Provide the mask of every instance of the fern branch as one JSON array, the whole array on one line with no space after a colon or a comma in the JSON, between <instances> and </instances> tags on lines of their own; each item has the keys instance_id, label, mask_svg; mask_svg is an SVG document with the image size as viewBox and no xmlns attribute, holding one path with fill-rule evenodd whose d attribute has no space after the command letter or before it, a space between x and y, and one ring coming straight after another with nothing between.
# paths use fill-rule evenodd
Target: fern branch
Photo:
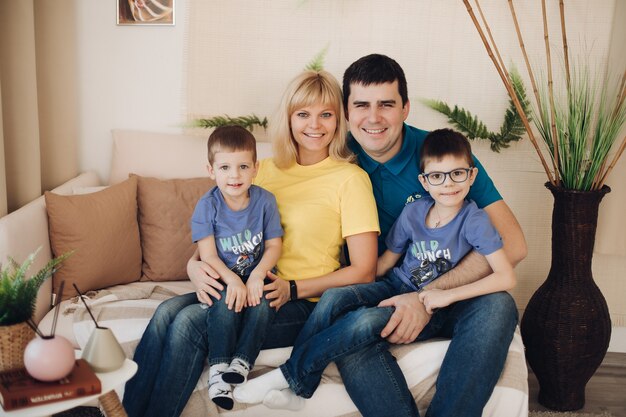
<instances>
[{"instance_id":1,"label":"fern branch","mask_svg":"<svg viewBox=\"0 0 626 417\"><path fill-rule=\"evenodd\" d=\"M227 115L219 116L215 116L208 118L200 118L192 120L190 124L191 127L208 128L214 128L222 126L233 125L241 126L251 131L253 130L256 125L266 129L268 125L268 121L267 116L261 119L253 113L251 115L235 117L231 117Z\"/></svg>"},{"instance_id":2,"label":"fern branch","mask_svg":"<svg viewBox=\"0 0 626 417\"><path fill-rule=\"evenodd\" d=\"M321 51L317 53L311 61L306 65L304 69L307 70L320 71L324 69L324 63L329 46L328 43Z\"/></svg>"},{"instance_id":3,"label":"fern branch","mask_svg":"<svg viewBox=\"0 0 626 417\"><path fill-rule=\"evenodd\" d=\"M469 111L455 105L452 110L449 105L442 101L434 100L423 100L423 103L434 110L447 116L448 122L472 140L477 139L489 140L491 150L499 153L501 149L509 147L511 142L516 142L520 140L526 131L522 120L516 110L514 101L510 98L509 105L504 115L504 120L499 132L493 132L489 131L485 124ZM530 104L527 98L524 84L516 68L512 68L509 74L513 88L527 117L530 122Z\"/></svg>"}]
</instances>

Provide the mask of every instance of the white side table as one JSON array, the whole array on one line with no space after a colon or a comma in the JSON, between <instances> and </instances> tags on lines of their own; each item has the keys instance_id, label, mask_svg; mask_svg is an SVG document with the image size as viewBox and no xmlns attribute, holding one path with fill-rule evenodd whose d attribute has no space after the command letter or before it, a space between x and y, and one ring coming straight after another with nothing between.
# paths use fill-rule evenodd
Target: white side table
<instances>
[{"instance_id":1,"label":"white side table","mask_svg":"<svg viewBox=\"0 0 626 417\"><path fill-rule=\"evenodd\" d=\"M10 411L5 411L0 406L0 416L14 417L38 417L47 416L77 407L93 400L98 399L107 417L118 417L127 416L114 389L129 380L137 372L137 364L130 359L126 359L121 368L115 371L104 373L96 373L101 382L102 390L100 394L76 398Z\"/></svg>"}]
</instances>

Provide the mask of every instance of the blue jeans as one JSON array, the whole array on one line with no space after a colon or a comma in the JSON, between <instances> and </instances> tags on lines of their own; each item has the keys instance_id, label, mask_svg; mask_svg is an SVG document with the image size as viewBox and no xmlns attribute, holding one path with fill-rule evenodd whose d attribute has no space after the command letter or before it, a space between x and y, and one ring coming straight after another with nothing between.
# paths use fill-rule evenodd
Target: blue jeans
<instances>
[{"instance_id":1,"label":"blue jeans","mask_svg":"<svg viewBox=\"0 0 626 417\"><path fill-rule=\"evenodd\" d=\"M130 417L147 416L180 416L201 375L209 350L205 318L206 313L197 299L194 292L166 300L157 309L146 329L136 350L134 360L139 364L137 374L126 383L123 404L125 409ZM316 304L303 299L283 305L277 313L267 335L263 349L291 346Z\"/></svg>"},{"instance_id":2,"label":"blue jeans","mask_svg":"<svg viewBox=\"0 0 626 417\"><path fill-rule=\"evenodd\" d=\"M305 398L310 398L319 384L324 370L328 364L342 357L358 351L374 343L385 342L379 335L394 311L393 307L377 308L378 303L383 300L413 290L397 278L391 275L378 282L329 289L325 291L299 335L297 339L290 357L287 362L280 367L293 392Z\"/></svg>"},{"instance_id":3,"label":"blue jeans","mask_svg":"<svg viewBox=\"0 0 626 417\"><path fill-rule=\"evenodd\" d=\"M209 350L208 360L209 366L221 363L230 363L233 358L238 358L247 362L252 367L258 355L276 314L276 310L270 306L270 301L263 296L259 305L245 308L239 313L229 309L225 302L226 296L226 288L220 292L221 300L213 299L213 305L206 307L207 345L211 341L215 341Z\"/></svg>"},{"instance_id":4,"label":"blue jeans","mask_svg":"<svg viewBox=\"0 0 626 417\"><path fill-rule=\"evenodd\" d=\"M508 293L500 292L462 301L436 311L428 324L418 336L417 341L438 337L451 339L436 382L436 392L426 413L426 417L449 417L453 416L480 417L502 371L517 322L518 314L514 301ZM346 355L335 360L347 391L363 417L376 417L419 416L415 403L395 358L389 353L387 342L381 341L364 347L355 353ZM379 311L381 315L388 315L383 309L369 309ZM353 327L359 323L345 323Z\"/></svg>"}]
</instances>

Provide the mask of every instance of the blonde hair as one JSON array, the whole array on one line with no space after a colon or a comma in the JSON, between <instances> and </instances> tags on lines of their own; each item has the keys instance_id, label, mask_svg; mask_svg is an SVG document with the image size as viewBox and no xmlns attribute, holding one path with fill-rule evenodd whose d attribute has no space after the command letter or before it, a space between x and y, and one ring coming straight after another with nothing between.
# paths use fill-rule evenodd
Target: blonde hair
<instances>
[{"instance_id":1,"label":"blonde hair","mask_svg":"<svg viewBox=\"0 0 626 417\"><path fill-rule=\"evenodd\" d=\"M274 163L280 168L287 168L298 161L297 144L292 134L290 120L292 115L296 110L319 104L331 107L335 112L337 120L337 125L334 136L329 145L329 156L335 160L351 162L355 161L355 156L347 146L347 128L342 101L342 97L340 85L333 75L325 71L316 71L308 70L301 73L290 82L284 93L277 111L274 116L269 128L274 152Z\"/></svg>"}]
</instances>

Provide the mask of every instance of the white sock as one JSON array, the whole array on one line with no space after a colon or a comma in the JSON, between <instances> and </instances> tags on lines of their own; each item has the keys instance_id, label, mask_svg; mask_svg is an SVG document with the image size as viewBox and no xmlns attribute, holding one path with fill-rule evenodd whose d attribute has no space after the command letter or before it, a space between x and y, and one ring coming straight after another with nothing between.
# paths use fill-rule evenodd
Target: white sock
<instances>
[{"instance_id":1,"label":"white sock","mask_svg":"<svg viewBox=\"0 0 626 417\"><path fill-rule=\"evenodd\" d=\"M278 368L259 377L249 380L244 384L236 387L234 391L234 397L238 402L254 404L262 402L269 391L285 389L289 387L288 383L283 375L281 370Z\"/></svg>"},{"instance_id":2,"label":"white sock","mask_svg":"<svg viewBox=\"0 0 626 417\"><path fill-rule=\"evenodd\" d=\"M271 409L284 409L294 411L301 410L305 405L305 399L297 395L290 389L284 389L282 390L272 390L266 395L263 401L264 405Z\"/></svg>"}]
</instances>

